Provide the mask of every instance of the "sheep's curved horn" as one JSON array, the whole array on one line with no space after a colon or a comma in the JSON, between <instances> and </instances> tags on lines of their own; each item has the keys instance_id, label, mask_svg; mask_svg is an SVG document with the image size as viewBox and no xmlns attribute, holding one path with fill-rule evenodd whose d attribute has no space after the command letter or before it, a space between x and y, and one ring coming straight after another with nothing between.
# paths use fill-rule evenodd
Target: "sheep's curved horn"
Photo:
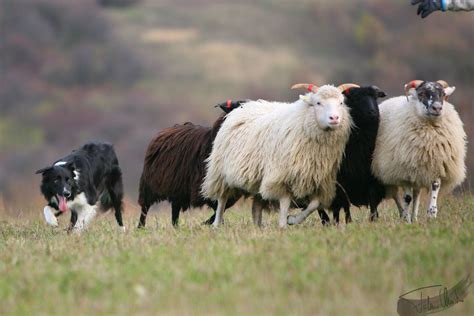
<instances>
[{"instance_id":1,"label":"sheep's curved horn","mask_svg":"<svg viewBox=\"0 0 474 316\"><path fill-rule=\"evenodd\" d=\"M443 88L445 92L444 100L447 100L450 95L454 92L455 88L456 87L450 87L448 83L446 81L442 80L437 80L437 84L438 82Z\"/></svg>"},{"instance_id":2,"label":"sheep's curved horn","mask_svg":"<svg viewBox=\"0 0 474 316\"><path fill-rule=\"evenodd\" d=\"M444 87L442 88L448 88L449 86L449 85L446 81L442 80L437 80L437 84L438 83L442 86Z\"/></svg>"},{"instance_id":3,"label":"sheep's curved horn","mask_svg":"<svg viewBox=\"0 0 474 316\"><path fill-rule=\"evenodd\" d=\"M305 83L298 83L300 84L295 84L290 88L293 89L305 89L310 92L316 92L319 87L317 85Z\"/></svg>"},{"instance_id":4,"label":"sheep's curved horn","mask_svg":"<svg viewBox=\"0 0 474 316\"><path fill-rule=\"evenodd\" d=\"M405 83L404 89L406 94L408 94L408 91L413 88L415 88L415 89L423 83L423 81L421 80L413 80L406 84Z\"/></svg>"},{"instance_id":5,"label":"sheep's curved horn","mask_svg":"<svg viewBox=\"0 0 474 316\"><path fill-rule=\"evenodd\" d=\"M346 91L347 89L354 88L360 88L360 86L356 84L352 83L344 83L346 84L342 84L338 86L338 89L342 92Z\"/></svg>"}]
</instances>

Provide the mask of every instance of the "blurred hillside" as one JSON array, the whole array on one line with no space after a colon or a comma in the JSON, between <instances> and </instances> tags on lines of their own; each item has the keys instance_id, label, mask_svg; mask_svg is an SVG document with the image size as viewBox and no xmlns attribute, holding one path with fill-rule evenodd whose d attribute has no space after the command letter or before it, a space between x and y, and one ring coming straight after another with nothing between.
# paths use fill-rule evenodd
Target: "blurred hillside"
<instances>
[{"instance_id":1,"label":"blurred hillside","mask_svg":"<svg viewBox=\"0 0 474 316\"><path fill-rule=\"evenodd\" d=\"M33 201L25 201L25 192L38 192L39 176L34 175L35 170L48 164L88 140L106 140L114 143L124 172L126 192L134 201L146 146L155 133L162 128L187 121L208 125L220 114L212 105L230 98L266 98L272 100L294 100L298 94L288 88L295 82L376 84L391 96L402 94L403 84L412 79L446 80L458 88L450 101L457 105L470 138L474 131L470 123L474 117L473 103L474 61L474 13L436 13L424 20L416 16L416 8L409 5L409 1L385 0L350 1L270 0L211 1L207 0L91 0L72 1L52 0L0 0L0 192L10 210ZM474 170L473 150L469 148L469 169ZM472 183L473 175L471 171L468 183Z\"/></svg>"}]
</instances>

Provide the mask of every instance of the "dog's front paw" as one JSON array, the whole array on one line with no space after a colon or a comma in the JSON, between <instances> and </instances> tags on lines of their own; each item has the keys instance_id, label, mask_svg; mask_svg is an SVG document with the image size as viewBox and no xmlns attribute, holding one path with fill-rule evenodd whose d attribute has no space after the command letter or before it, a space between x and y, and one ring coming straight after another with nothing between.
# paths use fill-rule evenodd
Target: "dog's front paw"
<instances>
[{"instance_id":1,"label":"dog's front paw","mask_svg":"<svg viewBox=\"0 0 474 316\"><path fill-rule=\"evenodd\" d=\"M125 226L118 226L118 231L121 233L125 233L126 231L126 230Z\"/></svg>"},{"instance_id":2,"label":"dog's front paw","mask_svg":"<svg viewBox=\"0 0 474 316\"><path fill-rule=\"evenodd\" d=\"M54 227L58 227L58 221L52 210L50 206L48 206L48 205L44 207L44 216L46 221L49 225Z\"/></svg>"}]
</instances>

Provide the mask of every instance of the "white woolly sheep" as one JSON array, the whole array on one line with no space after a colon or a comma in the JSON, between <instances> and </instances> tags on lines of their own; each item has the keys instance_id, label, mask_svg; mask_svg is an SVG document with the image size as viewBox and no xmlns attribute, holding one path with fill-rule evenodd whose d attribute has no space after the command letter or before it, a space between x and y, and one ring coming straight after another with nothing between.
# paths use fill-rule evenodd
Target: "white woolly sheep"
<instances>
[{"instance_id":1,"label":"white woolly sheep","mask_svg":"<svg viewBox=\"0 0 474 316\"><path fill-rule=\"evenodd\" d=\"M337 87L326 85L319 88L312 85L299 84L292 88L307 87L309 92L294 103L269 102L261 100L244 103L241 107L228 114L215 139L212 151L207 161L207 171L202 188L203 195L207 198L217 200L218 204L214 226L221 224L224 207L228 198L242 191L252 194L259 194L264 200L278 200L280 205L280 215L279 224L281 228L287 225L288 211L292 199L307 198L310 202L304 213L312 213L320 204L328 208L335 194L336 176L350 131L351 119L341 92L352 85L348 84Z\"/></svg>"},{"instance_id":2,"label":"white woolly sheep","mask_svg":"<svg viewBox=\"0 0 474 316\"><path fill-rule=\"evenodd\" d=\"M395 200L400 212L400 216L410 222L417 219L419 204L419 193L422 188L426 188L431 191L428 210L428 218L435 218L437 214L437 199L441 184L444 190L451 190L457 185L461 184L465 177L466 135L463 129L463 124L453 105L445 101L454 91L456 87L449 87L445 81L429 82L415 80L405 85L406 96L391 98L380 104L380 123L372 167L375 176L381 180L387 187L389 193ZM398 187L404 187L405 193L403 207L398 199ZM408 211L408 207L412 199L413 194L413 207L411 217Z\"/></svg>"}]
</instances>

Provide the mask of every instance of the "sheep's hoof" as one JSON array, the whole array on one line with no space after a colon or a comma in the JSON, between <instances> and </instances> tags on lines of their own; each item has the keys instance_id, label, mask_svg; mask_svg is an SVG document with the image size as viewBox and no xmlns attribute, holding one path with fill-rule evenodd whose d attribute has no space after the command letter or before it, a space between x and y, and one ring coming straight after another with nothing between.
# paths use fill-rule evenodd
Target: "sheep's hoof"
<instances>
[{"instance_id":1,"label":"sheep's hoof","mask_svg":"<svg viewBox=\"0 0 474 316\"><path fill-rule=\"evenodd\" d=\"M288 225L292 225L297 224L296 220L296 216L292 215L288 215L287 218L287 223ZM287 225L280 225L280 227L284 227Z\"/></svg>"},{"instance_id":2,"label":"sheep's hoof","mask_svg":"<svg viewBox=\"0 0 474 316\"><path fill-rule=\"evenodd\" d=\"M71 231L71 234L74 235L79 236L81 235L83 230L82 228L78 228L74 227Z\"/></svg>"},{"instance_id":3,"label":"sheep's hoof","mask_svg":"<svg viewBox=\"0 0 474 316\"><path fill-rule=\"evenodd\" d=\"M373 212L375 213L370 213L370 214L369 218L370 222L374 222L378 220L379 216L378 212Z\"/></svg>"},{"instance_id":4,"label":"sheep's hoof","mask_svg":"<svg viewBox=\"0 0 474 316\"><path fill-rule=\"evenodd\" d=\"M215 220L215 216L214 215L205 221L201 223L201 225L205 225L209 226L213 224ZM222 222L223 224L223 219Z\"/></svg>"},{"instance_id":5,"label":"sheep's hoof","mask_svg":"<svg viewBox=\"0 0 474 316\"><path fill-rule=\"evenodd\" d=\"M322 219L321 218L321 222L322 226L326 227L330 226L331 222L330 220ZM336 224L338 224L338 222L333 223Z\"/></svg>"},{"instance_id":6,"label":"sheep's hoof","mask_svg":"<svg viewBox=\"0 0 474 316\"><path fill-rule=\"evenodd\" d=\"M436 207L432 207L428 210L427 215L429 219L435 219L437 216L437 209Z\"/></svg>"},{"instance_id":7,"label":"sheep's hoof","mask_svg":"<svg viewBox=\"0 0 474 316\"><path fill-rule=\"evenodd\" d=\"M126 230L125 226L118 226L118 231L121 233L125 233L126 231Z\"/></svg>"},{"instance_id":8,"label":"sheep's hoof","mask_svg":"<svg viewBox=\"0 0 474 316\"><path fill-rule=\"evenodd\" d=\"M222 218L219 222L215 221L210 225L211 228L216 229L220 227L222 224L223 226L224 221L223 223L223 219Z\"/></svg>"}]
</instances>

